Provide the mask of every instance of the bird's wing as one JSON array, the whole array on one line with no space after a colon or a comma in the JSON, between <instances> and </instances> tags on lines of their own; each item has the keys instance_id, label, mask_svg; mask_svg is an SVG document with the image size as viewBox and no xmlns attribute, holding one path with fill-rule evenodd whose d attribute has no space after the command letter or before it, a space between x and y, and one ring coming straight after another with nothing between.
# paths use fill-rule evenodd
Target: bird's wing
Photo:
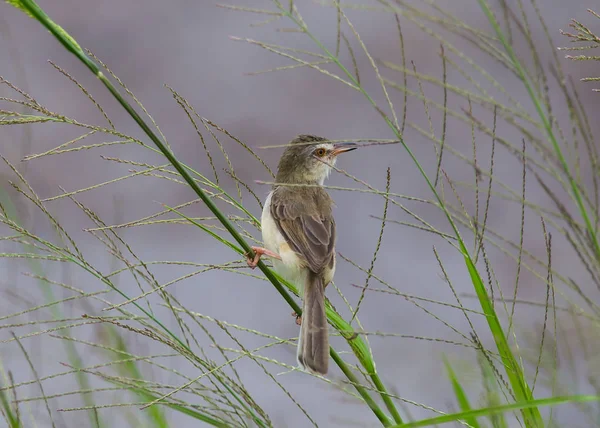
<instances>
[{"instance_id":1,"label":"bird's wing","mask_svg":"<svg viewBox=\"0 0 600 428\"><path fill-rule=\"evenodd\" d=\"M299 193L297 189L281 187L274 191L271 201L270 212L280 232L292 249L305 260L308 268L315 273L321 273L327 266L331 267L335 256L334 252L335 240L335 223L331 211L332 202L329 196L323 189L317 188L310 190L304 189Z\"/></svg>"}]
</instances>

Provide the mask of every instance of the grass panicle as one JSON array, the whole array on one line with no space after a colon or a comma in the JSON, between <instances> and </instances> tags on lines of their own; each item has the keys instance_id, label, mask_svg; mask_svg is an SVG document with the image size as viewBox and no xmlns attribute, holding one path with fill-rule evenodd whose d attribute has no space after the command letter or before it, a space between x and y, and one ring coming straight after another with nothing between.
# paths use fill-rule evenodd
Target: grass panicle
<instances>
[{"instance_id":1,"label":"grass panicle","mask_svg":"<svg viewBox=\"0 0 600 428\"><path fill-rule=\"evenodd\" d=\"M561 32L573 45L556 49L541 3L477 1L488 26L474 25L434 1L379 0L369 3L323 0L317 4L272 0L259 7L219 5L228 10L261 19L249 25L276 30L276 44L242 36L231 39L275 55L286 64L245 73L258 78L266 73L316 72L356 93L376 114L389 139L351 139L366 149L384 145L410 161L428 196L396 190L403 182L390 167L382 189L336 167L352 186L324 186L332 191L354 192L355 197L382 198L379 210L370 217L380 223L370 260L357 262L339 253L340 264L365 278L354 301L341 285L333 284L336 296L326 301L326 313L335 335L345 339L329 352L339 372L319 380L365 409L365 424L399 427L433 426L454 422L467 426L503 428L517 424L528 428L559 425L562 407L570 406L592 423L597 420L600 385L595 379L593 351L598 337L600 276L598 157L592 113L579 96L579 86L565 71L558 50L578 52L565 58L575 61L599 61L599 56L578 53L600 46L594 27L572 19L572 32ZM49 109L24 89L0 76L0 127L61 126L78 131L69 140L41 152L28 140L19 166L3 157L7 173L0 191L1 257L9 264L27 267L23 280L35 282L41 292L38 302L27 296L10 295L23 306L0 316L0 329L12 332L1 344L16 347L30 368L30 379L16 382L1 362L0 411L8 427L25 427L32 405L40 406L51 426L59 426L70 412L86 412L90 427L110 426L109 408L133 426L168 427L172 412L212 426L274 426L273 420L244 382L239 362L246 359L287 399L306 424L317 426L319 422L282 374L298 369L271 357L270 349L294 347L294 341L198 312L175 294L175 285L211 273L270 284L295 313L300 314L297 285L288 283L261 260L258 275L244 265L260 233L260 223L249 204L263 207L254 184L240 179L241 170L251 163L272 178L276 177L257 150L208 117L171 86L164 85L202 147L209 171L201 172L177 158L178 150L138 98L106 64L80 45L33 0L11 0L7 3L20 9L43 26L96 77L143 132L140 138L118 130L114 118L124 110L108 111L77 78L78 73L51 62L52 67L71 82L98 115L98 123L86 123ZM417 341L472 356L472 371L464 370L453 357L441 358L456 404L448 411L411 400L412 390L377 366L377 356L369 342L373 339ZM380 273L384 252L405 230L433 240L431 262L440 273L440 297L404 292L396 279ZM188 199L171 206L161 202L153 211L135 220L121 217L116 199L114 218L107 222L81 196L135 180L189 187ZM125 236L151 228L183 225L228 251L229 259L211 264L188 260L145 260ZM41 158L69 155L84 159L100 152L99 161L126 171L108 180L39 197L27 174ZM381 296L410 306L443 330L439 335L418 334L390 325L390 331L373 331L359 319L371 297ZM86 231L111 260L109 269L99 267L64 219L54 214L53 204L71 204L87 218ZM398 48L390 57L378 58L374 39L363 37L356 13L381 16ZM426 72L409 56L408 27L438 46L439 73ZM67 358L62 372L40 372L29 344L60 340ZM320 38L321 30L302 15L309 7L330 9L335 38L331 45ZM511 233L499 229L493 218L499 202L516 213ZM529 232L538 218L542 224L543 255L533 247ZM568 252L582 274L575 277L556 261ZM77 386L69 391L49 392L49 383L74 378ZM543 291L539 301L520 297L526 281ZM578 377L579 351L590 374L584 386ZM411 143L415 138L428 142L432 162ZM467 145L455 140L451 131L459 126L470 137ZM70 269L86 276L93 289L74 282ZM109 153L123 144L133 149L126 159ZM500 274L499 256L511 265L510 276ZM540 321L529 327L520 320L525 311ZM565 353L571 382L565 386L562 363ZM203 204L211 212L200 216L191 210ZM166 280L156 272L163 268L176 273ZM543 205L530 198L537 192L550 202ZM458 290L465 277L469 279L470 293ZM543 49L552 50L548 66L544 61ZM504 165L513 165L518 186ZM231 156L230 146L239 148L240 158ZM437 217L421 214L424 208L437 212ZM578 340L562 330L575 328ZM130 154L144 152L144 163ZM479 394L473 394L473 372ZM533 30L541 27L541 42Z\"/></svg>"}]
</instances>

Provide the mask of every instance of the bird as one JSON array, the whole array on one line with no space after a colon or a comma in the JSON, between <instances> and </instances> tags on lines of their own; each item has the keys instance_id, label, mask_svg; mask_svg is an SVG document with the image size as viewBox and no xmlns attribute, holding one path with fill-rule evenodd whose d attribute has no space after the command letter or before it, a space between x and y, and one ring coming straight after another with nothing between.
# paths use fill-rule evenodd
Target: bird
<instances>
[{"instance_id":1,"label":"bird","mask_svg":"<svg viewBox=\"0 0 600 428\"><path fill-rule=\"evenodd\" d=\"M264 247L253 246L254 257L248 257L248 266L255 268L262 255L272 258L274 270L288 281L297 285L303 298L302 316L298 318L300 326L296 357L300 368L313 374L326 375L328 371L329 355L329 341L327 320L325 308L325 287L332 281L336 266L336 226L332 210L335 203L323 186L325 180L329 175L339 155L357 149L356 143L347 142L331 142L325 138L312 135L299 135L288 144L279 162L275 182L265 201L261 218L262 235Z\"/></svg>"}]
</instances>

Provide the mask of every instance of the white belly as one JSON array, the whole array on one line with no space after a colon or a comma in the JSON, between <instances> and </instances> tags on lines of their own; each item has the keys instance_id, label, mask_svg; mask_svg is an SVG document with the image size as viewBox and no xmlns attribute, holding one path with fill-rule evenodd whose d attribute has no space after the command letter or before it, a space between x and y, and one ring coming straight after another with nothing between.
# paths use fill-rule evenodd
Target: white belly
<instances>
[{"instance_id":1,"label":"white belly","mask_svg":"<svg viewBox=\"0 0 600 428\"><path fill-rule=\"evenodd\" d=\"M285 279L298 287L301 296L303 294L303 290L306 279L306 268L302 267L300 258L297 255L291 248L283 236L279 231L275 222L270 213L270 208L272 195L272 191L266 199L263 210L261 219L261 223L263 242L266 248L280 255L282 259L281 261L273 259L273 266L275 271Z\"/></svg>"}]
</instances>

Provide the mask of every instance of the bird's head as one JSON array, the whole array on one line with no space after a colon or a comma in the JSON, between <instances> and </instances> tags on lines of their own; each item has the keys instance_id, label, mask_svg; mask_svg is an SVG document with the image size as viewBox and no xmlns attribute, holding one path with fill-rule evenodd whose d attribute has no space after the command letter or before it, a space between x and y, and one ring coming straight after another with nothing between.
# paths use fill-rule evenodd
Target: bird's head
<instances>
[{"instance_id":1,"label":"bird's head","mask_svg":"<svg viewBox=\"0 0 600 428\"><path fill-rule=\"evenodd\" d=\"M279 162L276 182L280 183L301 184L322 184L329 175L338 155L353 150L357 148L356 144L347 142L339 143L334 143L330 142L324 138L310 135L299 135L287 146Z\"/></svg>"}]
</instances>

